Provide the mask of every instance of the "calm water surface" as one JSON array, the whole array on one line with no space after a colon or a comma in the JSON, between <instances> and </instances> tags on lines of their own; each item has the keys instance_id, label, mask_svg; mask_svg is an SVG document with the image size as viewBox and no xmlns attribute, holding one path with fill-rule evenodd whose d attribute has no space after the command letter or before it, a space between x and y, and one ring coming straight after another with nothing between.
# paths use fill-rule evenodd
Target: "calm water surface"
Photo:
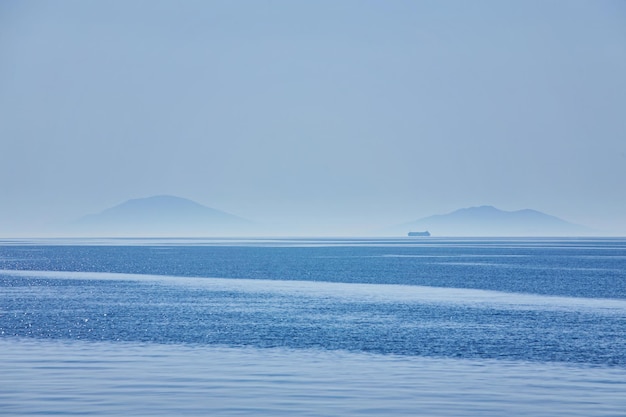
<instances>
[{"instance_id":1,"label":"calm water surface","mask_svg":"<svg viewBox=\"0 0 626 417\"><path fill-rule=\"evenodd\" d=\"M0 240L0 359L4 365L0 386L0 413L7 415L123 415L541 415L618 416L626 409L626 239L361 239L293 240L120 239L114 240Z\"/></svg>"}]
</instances>

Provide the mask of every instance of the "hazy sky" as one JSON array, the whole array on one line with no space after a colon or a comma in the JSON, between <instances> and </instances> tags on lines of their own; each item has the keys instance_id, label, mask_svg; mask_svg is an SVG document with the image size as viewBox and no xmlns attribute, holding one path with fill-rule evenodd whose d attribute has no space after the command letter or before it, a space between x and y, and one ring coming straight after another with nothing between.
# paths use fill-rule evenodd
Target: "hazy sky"
<instances>
[{"instance_id":1,"label":"hazy sky","mask_svg":"<svg viewBox=\"0 0 626 417\"><path fill-rule=\"evenodd\" d=\"M395 224L468 206L488 204L507 210L530 208L611 232L626 234L626 2L597 0L449 1L126 1L0 1L0 237L36 232L46 224L71 220L129 199L169 193L254 220L299 225L294 234L314 225L318 231L340 234Z\"/></svg>"}]
</instances>

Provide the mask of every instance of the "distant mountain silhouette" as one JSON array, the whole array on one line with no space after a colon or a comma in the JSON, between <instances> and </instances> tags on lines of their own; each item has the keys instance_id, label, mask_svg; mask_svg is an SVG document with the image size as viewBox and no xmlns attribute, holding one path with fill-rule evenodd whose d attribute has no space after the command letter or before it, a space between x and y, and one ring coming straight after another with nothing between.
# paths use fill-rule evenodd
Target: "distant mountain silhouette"
<instances>
[{"instance_id":1,"label":"distant mountain silhouette","mask_svg":"<svg viewBox=\"0 0 626 417\"><path fill-rule=\"evenodd\" d=\"M75 222L72 227L74 232L80 234L106 236L212 236L238 234L245 234L254 223L247 220L225 212L204 206L191 200L173 196L162 195L145 198L132 199L96 214L88 215Z\"/></svg>"},{"instance_id":2,"label":"distant mountain silhouette","mask_svg":"<svg viewBox=\"0 0 626 417\"><path fill-rule=\"evenodd\" d=\"M460 209L444 215L435 215L423 218L416 221L403 224L394 228L397 232L405 234L411 231L423 231L428 230L434 236L563 236L588 235L593 232L587 228L535 210L527 209L515 211L504 211L491 206L480 206Z\"/></svg>"}]
</instances>

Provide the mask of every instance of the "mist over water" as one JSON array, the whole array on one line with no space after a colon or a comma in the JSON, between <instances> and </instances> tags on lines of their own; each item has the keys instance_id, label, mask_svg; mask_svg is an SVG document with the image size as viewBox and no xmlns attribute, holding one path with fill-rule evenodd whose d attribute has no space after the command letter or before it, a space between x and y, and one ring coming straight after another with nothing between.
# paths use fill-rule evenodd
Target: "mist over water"
<instances>
[{"instance_id":1,"label":"mist over water","mask_svg":"<svg viewBox=\"0 0 626 417\"><path fill-rule=\"evenodd\" d=\"M621 192L626 174L626 132L622 109L626 108L624 8L620 1L498 2L491 0L429 2L352 0L304 2L280 1L266 2L186 1L83 2L60 0L53 2L0 1L0 85L0 236L58 236L63 233L49 228L133 199L164 194L188 198L203 205L268 225L265 233L292 235L373 234L375 229L472 206L493 205L504 210L535 209L613 235L626 235L626 193ZM148 235L154 230L132 222L128 226Z\"/></svg>"}]
</instances>

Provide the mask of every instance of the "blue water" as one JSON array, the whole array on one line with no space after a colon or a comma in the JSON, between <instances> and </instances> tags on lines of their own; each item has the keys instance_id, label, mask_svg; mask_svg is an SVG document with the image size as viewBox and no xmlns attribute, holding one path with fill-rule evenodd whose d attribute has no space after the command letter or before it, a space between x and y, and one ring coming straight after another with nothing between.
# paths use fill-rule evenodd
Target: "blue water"
<instances>
[{"instance_id":1,"label":"blue water","mask_svg":"<svg viewBox=\"0 0 626 417\"><path fill-rule=\"evenodd\" d=\"M0 385L0 415L60 414L127 415L504 415L624 415L626 411L626 239L292 239L258 240L158 239L60 240L0 240L0 357L4 370Z\"/></svg>"}]
</instances>

